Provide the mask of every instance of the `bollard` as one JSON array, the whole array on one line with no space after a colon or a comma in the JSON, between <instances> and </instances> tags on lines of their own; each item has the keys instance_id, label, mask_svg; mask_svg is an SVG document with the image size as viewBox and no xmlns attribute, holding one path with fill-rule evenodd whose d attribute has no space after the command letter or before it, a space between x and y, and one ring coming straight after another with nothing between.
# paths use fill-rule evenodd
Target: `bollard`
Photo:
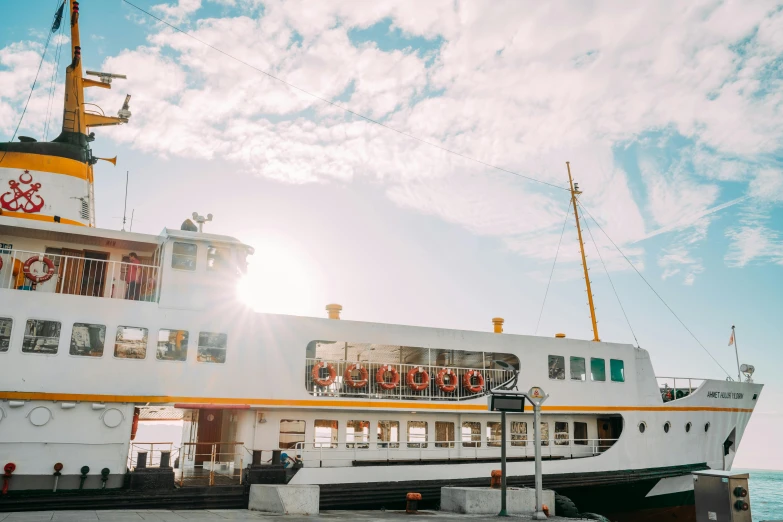
<instances>
[{"instance_id":1,"label":"bollard","mask_svg":"<svg viewBox=\"0 0 783 522\"><path fill-rule=\"evenodd\" d=\"M159 467L162 468L166 468L170 467L170 457L171 453L168 451L162 451L161 454Z\"/></svg>"},{"instance_id":2,"label":"bollard","mask_svg":"<svg viewBox=\"0 0 783 522\"><path fill-rule=\"evenodd\" d=\"M104 468L101 470L101 474L102 488L100 489L104 489L106 488L106 484L110 473L110 469L108 468Z\"/></svg>"},{"instance_id":3,"label":"bollard","mask_svg":"<svg viewBox=\"0 0 783 522\"><path fill-rule=\"evenodd\" d=\"M411 514L417 514L418 501L422 500L422 495L419 493L409 492L406 496L406 513Z\"/></svg>"},{"instance_id":4,"label":"bollard","mask_svg":"<svg viewBox=\"0 0 783 522\"><path fill-rule=\"evenodd\" d=\"M136 469L143 469L147 467L147 457L148 453L146 452L138 452L137 456L137 460Z\"/></svg>"},{"instance_id":5,"label":"bollard","mask_svg":"<svg viewBox=\"0 0 783 522\"><path fill-rule=\"evenodd\" d=\"M54 466L54 478L55 476L54 483L53 492L56 492L58 484L59 478L61 476L61 472L63 468L63 464L58 462Z\"/></svg>"},{"instance_id":6,"label":"bollard","mask_svg":"<svg viewBox=\"0 0 783 522\"><path fill-rule=\"evenodd\" d=\"M545 504L542 505L542 510L544 514L548 517L550 516L549 509L547 505Z\"/></svg>"},{"instance_id":7,"label":"bollard","mask_svg":"<svg viewBox=\"0 0 783 522\"><path fill-rule=\"evenodd\" d=\"M281 463L281 459L282 451L280 450L273 450L272 452L272 456L271 465L280 465Z\"/></svg>"},{"instance_id":8,"label":"bollard","mask_svg":"<svg viewBox=\"0 0 783 522\"><path fill-rule=\"evenodd\" d=\"M11 478L12 474L16 469L16 465L13 463L7 463L4 467L2 494L5 495L8 493L9 486L9 482Z\"/></svg>"},{"instance_id":9,"label":"bollard","mask_svg":"<svg viewBox=\"0 0 783 522\"><path fill-rule=\"evenodd\" d=\"M501 470L493 470L491 473L491 477L490 488L497 489L501 488L502 482L502 474Z\"/></svg>"},{"instance_id":10,"label":"bollard","mask_svg":"<svg viewBox=\"0 0 783 522\"><path fill-rule=\"evenodd\" d=\"M262 452L261 450L253 450L252 457L252 466L261 466Z\"/></svg>"},{"instance_id":11,"label":"bollard","mask_svg":"<svg viewBox=\"0 0 783 522\"><path fill-rule=\"evenodd\" d=\"M81 475L80 480L79 490L82 490L88 473L89 473L90 469L88 466L83 466L80 470Z\"/></svg>"}]
</instances>

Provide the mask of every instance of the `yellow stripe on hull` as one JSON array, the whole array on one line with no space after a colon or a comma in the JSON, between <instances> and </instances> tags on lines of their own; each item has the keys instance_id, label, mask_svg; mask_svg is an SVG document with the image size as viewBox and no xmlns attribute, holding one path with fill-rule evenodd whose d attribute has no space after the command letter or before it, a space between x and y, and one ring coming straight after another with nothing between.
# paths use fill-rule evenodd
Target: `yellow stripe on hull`
<instances>
[{"instance_id":1,"label":"yellow stripe on hull","mask_svg":"<svg viewBox=\"0 0 783 522\"><path fill-rule=\"evenodd\" d=\"M93 179L91 166L73 159L47 155L16 152L7 152L0 165L1 168L22 169L72 176L92 183Z\"/></svg>"},{"instance_id":2,"label":"yellow stripe on hull","mask_svg":"<svg viewBox=\"0 0 783 522\"><path fill-rule=\"evenodd\" d=\"M0 399L15 400L78 401L119 403L165 403L231 405L243 404L251 406L290 407L327 407L373 409L434 410L486 412L488 406L479 404L428 403L389 401L336 400L303 400L269 399L157 396L140 396L22 392L0 392ZM751 408L732 408L700 406L542 406L542 411L555 412L581 412L602 413L614 411L690 411L753 412Z\"/></svg>"},{"instance_id":3,"label":"yellow stripe on hull","mask_svg":"<svg viewBox=\"0 0 783 522\"><path fill-rule=\"evenodd\" d=\"M37 221L54 222L54 216L49 215L33 214L21 212L14 212L0 209L0 214L4 217L11 217L23 219L28 219ZM84 223L77 221L61 217L59 222L63 224L82 226L89 226Z\"/></svg>"}]
</instances>

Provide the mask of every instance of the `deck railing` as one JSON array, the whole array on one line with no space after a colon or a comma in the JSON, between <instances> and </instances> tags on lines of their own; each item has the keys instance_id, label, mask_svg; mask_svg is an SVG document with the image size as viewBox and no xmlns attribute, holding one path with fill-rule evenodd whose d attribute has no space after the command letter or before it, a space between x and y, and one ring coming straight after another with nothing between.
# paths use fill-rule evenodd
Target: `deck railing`
<instances>
[{"instance_id":1,"label":"deck railing","mask_svg":"<svg viewBox=\"0 0 783 522\"><path fill-rule=\"evenodd\" d=\"M245 458L245 448L242 442L191 442L182 444L181 452L193 458L197 467L186 467L181 463L176 479L180 486L189 485L214 485L238 483L242 485L242 471Z\"/></svg>"},{"instance_id":2,"label":"deck railing","mask_svg":"<svg viewBox=\"0 0 783 522\"><path fill-rule=\"evenodd\" d=\"M445 401L459 401L482 396L494 388L511 381L514 377L514 371L495 369L446 367L423 364L406 364L371 362L358 363L350 361L315 359L307 359L306 374L306 388L312 394L318 396L349 397L360 397L384 399L417 399ZM313 368L320 362L331 365L336 373L333 382L326 386L317 385L313 376ZM346 371L351 364L360 364L367 372L366 382L362 386L352 387L345 379ZM399 378L398 385L386 390L382 385L382 381L375 378L380 369L391 366L397 371ZM453 392L444 391L438 387L436 380L437 374L444 368L450 370L456 386ZM429 377L429 384L421 391L414 390L406 381L407 374L416 369L414 382L419 383L422 378L420 371L426 371ZM470 371L474 372L470 385L479 387L480 382L478 377L479 373L485 382L478 392L469 391L464 382L465 375ZM325 367L319 371L319 378L328 379L329 369ZM359 381L361 376L359 371L353 371L354 381ZM384 382L391 380L388 373Z\"/></svg>"},{"instance_id":3,"label":"deck railing","mask_svg":"<svg viewBox=\"0 0 783 522\"><path fill-rule=\"evenodd\" d=\"M0 259L2 263L0 270L0 288L107 298L158 302L159 268L156 266L55 254L18 250L0 250ZM24 266L30 258L34 259L29 267L30 274L36 278L51 272L51 276L46 281L36 282L25 275ZM47 261L51 263L52 269L48 268Z\"/></svg>"},{"instance_id":4,"label":"deck railing","mask_svg":"<svg viewBox=\"0 0 783 522\"><path fill-rule=\"evenodd\" d=\"M304 467L340 467L351 466L358 462L401 461L463 461L500 458L501 448L500 441L489 440L484 443L472 441L466 438L462 440L415 442L383 442L297 443L295 448L286 451L301 460ZM618 439L555 439L542 442L542 457L549 459L571 459L597 456L611 447ZM535 451L533 440L515 440L506 442L507 459L534 459Z\"/></svg>"},{"instance_id":5,"label":"deck railing","mask_svg":"<svg viewBox=\"0 0 783 522\"><path fill-rule=\"evenodd\" d=\"M159 467L161 464L161 456L163 452L168 452L170 456L169 465L173 467L178 456L178 452L179 448L175 448L172 442L152 442L148 443L131 443L128 459L128 468L133 470L137 466L139 453L146 453L146 467Z\"/></svg>"},{"instance_id":6,"label":"deck railing","mask_svg":"<svg viewBox=\"0 0 783 522\"><path fill-rule=\"evenodd\" d=\"M662 401L667 402L687 397L702 385L708 379L685 377L656 377L657 382L661 393Z\"/></svg>"}]
</instances>

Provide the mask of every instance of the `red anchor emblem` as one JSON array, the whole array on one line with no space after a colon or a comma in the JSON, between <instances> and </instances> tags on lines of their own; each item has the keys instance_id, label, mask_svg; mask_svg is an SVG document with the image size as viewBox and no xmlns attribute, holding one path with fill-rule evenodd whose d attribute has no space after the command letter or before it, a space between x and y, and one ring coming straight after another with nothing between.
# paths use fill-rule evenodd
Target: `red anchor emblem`
<instances>
[{"instance_id":1,"label":"red anchor emblem","mask_svg":"<svg viewBox=\"0 0 783 522\"><path fill-rule=\"evenodd\" d=\"M8 183L12 190L3 194L0 198L0 207L9 211L22 211L26 213L34 213L38 212L43 208L44 202L43 198L36 194L42 185L39 183L32 183L33 178L27 169L19 177L19 181L11 180ZM29 185L29 188L25 191L22 185Z\"/></svg>"}]
</instances>

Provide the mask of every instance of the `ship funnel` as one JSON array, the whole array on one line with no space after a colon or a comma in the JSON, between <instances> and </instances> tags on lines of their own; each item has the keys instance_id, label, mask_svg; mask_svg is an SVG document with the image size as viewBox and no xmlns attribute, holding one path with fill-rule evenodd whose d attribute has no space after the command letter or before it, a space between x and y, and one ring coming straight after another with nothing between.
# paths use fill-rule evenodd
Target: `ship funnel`
<instances>
[{"instance_id":1,"label":"ship funnel","mask_svg":"<svg viewBox=\"0 0 783 522\"><path fill-rule=\"evenodd\" d=\"M340 320L340 313L342 309L342 306L338 304L329 304L325 306L328 313L328 318L333 319Z\"/></svg>"},{"instance_id":2,"label":"ship funnel","mask_svg":"<svg viewBox=\"0 0 783 522\"><path fill-rule=\"evenodd\" d=\"M497 317L492 319L492 320L494 327L494 333L503 333L503 329L504 319L502 318Z\"/></svg>"},{"instance_id":3,"label":"ship funnel","mask_svg":"<svg viewBox=\"0 0 783 522\"><path fill-rule=\"evenodd\" d=\"M106 161L111 163L116 166L117 158L117 156L113 157L115 158L107 158L95 157L95 159L100 160Z\"/></svg>"}]
</instances>

